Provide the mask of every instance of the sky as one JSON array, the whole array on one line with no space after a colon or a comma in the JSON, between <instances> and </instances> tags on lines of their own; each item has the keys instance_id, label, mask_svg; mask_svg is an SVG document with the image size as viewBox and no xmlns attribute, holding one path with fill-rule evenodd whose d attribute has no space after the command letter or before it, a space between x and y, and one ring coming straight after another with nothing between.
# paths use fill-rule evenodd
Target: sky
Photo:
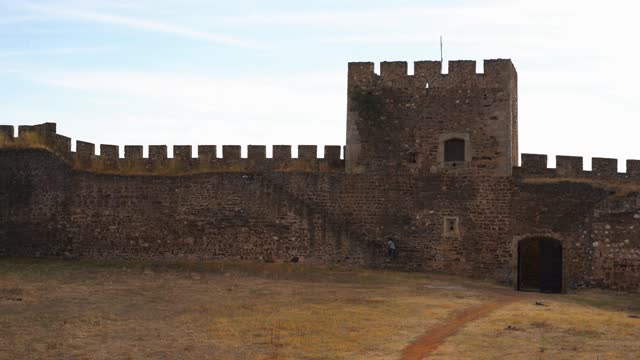
<instances>
[{"instance_id":1,"label":"sky","mask_svg":"<svg viewBox=\"0 0 640 360\"><path fill-rule=\"evenodd\" d=\"M61 0L39 1L0 0L0 124L17 126L56 121L59 134L86 141L119 145L290 144L303 144L324 145L345 144L347 63L351 61L409 61L440 59L439 36L444 36L444 60L511 58L519 75L519 152L547 154L552 167L555 155L585 156L585 169L590 169L590 156L619 158L619 170L624 171L624 159L640 159L640 109L635 98L640 80L640 24L636 16L640 7L635 1L517 0L460 1L412 0L337 0L315 1L283 0L110 0Z\"/></svg>"}]
</instances>

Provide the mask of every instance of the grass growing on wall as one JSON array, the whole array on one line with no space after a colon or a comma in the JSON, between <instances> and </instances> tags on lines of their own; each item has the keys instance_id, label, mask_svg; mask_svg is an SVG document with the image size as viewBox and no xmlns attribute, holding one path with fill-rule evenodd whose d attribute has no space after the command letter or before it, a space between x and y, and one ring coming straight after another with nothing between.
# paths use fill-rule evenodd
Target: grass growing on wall
<instances>
[{"instance_id":1,"label":"grass growing on wall","mask_svg":"<svg viewBox=\"0 0 640 360\"><path fill-rule=\"evenodd\" d=\"M1 135L0 136L0 148L22 148L20 149L32 148L51 149L46 143L40 134L33 132L27 132L16 138L11 138Z\"/></svg>"},{"instance_id":2,"label":"grass growing on wall","mask_svg":"<svg viewBox=\"0 0 640 360\"><path fill-rule=\"evenodd\" d=\"M584 184L614 192L616 197L625 197L631 194L640 192L640 185L636 180L636 183L628 182L617 179L598 179L574 177L556 177L552 178L526 178L522 180L523 183L530 184L555 184L564 182Z\"/></svg>"},{"instance_id":3,"label":"grass growing on wall","mask_svg":"<svg viewBox=\"0 0 640 360\"><path fill-rule=\"evenodd\" d=\"M243 172L247 171L245 167L240 164L224 164L224 167L215 167L207 165L193 164L193 166L175 161L175 159L168 159L162 164L153 165L146 164L144 159L134 162L128 164L126 160L120 159L118 160L115 167L109 166L106 160L96 157L85 164L75 163L74 168L78 170L87 171L95 173L119 175L145 176L184 176L207 173L226 172Z\"/></svg>"}]
</instances>

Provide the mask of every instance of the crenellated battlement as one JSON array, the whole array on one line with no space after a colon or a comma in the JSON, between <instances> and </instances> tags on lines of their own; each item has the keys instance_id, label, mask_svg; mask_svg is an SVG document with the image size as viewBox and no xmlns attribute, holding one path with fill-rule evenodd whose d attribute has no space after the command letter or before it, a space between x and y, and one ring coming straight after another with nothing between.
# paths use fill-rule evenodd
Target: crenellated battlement
<instances>
[{"instance_id":1,"label":"crenellated battlement","mask_svg":"<svg viewBox=\"0 0 640 360\"><path fill-rule=\"evenodd\" d=\"M0 126L0 256L189 261L220 259L350 264L384 268L433 271L487 278L515 285L516 290L567 291L574 287L597 287L640 293L640 160L627 160L627 171L619 174L617 159L593 158L591 170L585 170L583 157L557 156L555 168L548 168L548 155L522 154L521 167L518 163L518 93L516 72L511 60L484 60L484 70L474 61L453 61L443 65L440 61L382 62L377 74L373 62L349 63L346 123L346 146L326 146L321 159L316 145L299 145L297 150L290 145L247 145L174 145L114 145L77 141L73 148L70 138L59 134L54 123L26 126ZM398 239L398 256L391 261L385 257L387 238ZM538 265L548 260L549 273L542 276Z\"/></svg>"},{"instance_id":2,"label":"crenellated battlement","mask_svg":"<svg viewBox=\"0 0 640 360\"><path fill-rule=\"evenodd\" d=\"M547 155L533 154L521 154L521 167L514 167L514 174L529 177L551 177L574 178L596 178L607 179L630 180L640 180L640 160L626 160L626 172L622 173L618 172L618 159L602 158L596 157L592 158L592 171L584 170L583 166L584 162L582 157L556 155L556 168L547 168Z\"/></svg>"},{"instance_id":3,"label":"crenellated battlement","mask_svg":"<svg viewBox=\"0 0 640 360\"><path fill-rule=\"evenodd\" d=\"M443 88L488 87L499 87L516 77L515 67L509 59L495 59L483 61L484 72L480 73L476 71L477 66L476 61L466 60L448 61L448 73L443 73L443 64L439 61L414 61L414 75L409 75L408 70L408 63L403 61L380 62L380 74L375 74L373 62L353 62L348 65L348 78L349 88L358 87L368 88L381 85L409 89Z\"/></svg>"},{"instance_id":4,"label":"crenellated battlement","mask_svg":"<svg viewBox=\"0 0 640 360\"><path fill-rule=\"evenodd\" d=\"M273 145L273 158L267 158L266 145L248 145L247 150L247 157L243 159L240 145L222 145L222 158L217 158L217 145L198 145L197 150L197 157L192 157L193 149L191 145L173 145L173 158L168 157L167 145L149 145L148 150L148 157L144 157L143 145L124 145L124 158L119 157L120 150L118 145L99 144L100 154L96 154L96 145L85 141L76 140L76 151L71 151L71 138L57 134L55 122L29 126L19 126L18 137L14 137L14 126L0 126L0 148L43 148L55 153L76 169L102 173L136 175L183 175L195 173L218 172L313 172L332 173L344 171L344 161L341 157L341 146L324 146L325 157L318 158L316 145L298 145L298 158L292 157L291 145Z\"/></svg>"}]
</instances>

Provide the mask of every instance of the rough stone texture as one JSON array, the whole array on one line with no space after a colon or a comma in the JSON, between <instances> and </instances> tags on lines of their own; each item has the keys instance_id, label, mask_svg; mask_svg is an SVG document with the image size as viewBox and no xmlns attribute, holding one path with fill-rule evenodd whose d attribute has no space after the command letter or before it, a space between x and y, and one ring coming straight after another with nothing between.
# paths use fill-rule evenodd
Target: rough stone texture
<instances>
[{"instance_id":1,"label":"rough stone texture","mask_svg":"<svg viewBox=\"0 0 640 360\"><path fill-rule=\"evenodd\" d=\"M629 160L626 173L618 173L615 159L593 159L593 171L583 171L581 157L557 157L557 169L548 169L546 155L522 154L522 166L518 168L517 131L517 79L514 67L509 60L486 60L483 74L475 74L475 62L451 62L448 74L441 74L440 62L416 62L414 75L408 76L406 62L383 62L380 75L373 73L373 63L351 63L349 69L346 160L340 159L340 146L325 146L324 157L318 159L316 146L300 145L297 158L292 158L290 145L274 145L272 158L267 158L265 146L251 145L244 159L238 146L222 146L223 158L217 158L215 145L198 146L198 157L193 159L191 146L174 147L174 158L167 158L167 146L152 146L146 159L140 146L124 146L125 158L119 158L117 147L103 147L97 156L93 144L78 142L78 154L70 152L70 139L57 134L54 124L19 127L19 137L13 138L13 128L0 126L3 136L0 149L0 256L19 256L114 259L129 258L207 259L232 258L273 261L340 262L370 266L433 271L492 278L508 283L516 282L518 241L543 235L563 242L563 287L600 287L640 292L640 162ZM444 140L465 139L465 162L443 162ZM390 263L384 256L384 240L391 235L398 241L398 258ZM459 229L446 231L446 220L457 219Z\"/></svg>"},{"instance_id":2,"label":"rough stone texture","mask_svg":"<svg viewBox=\"0 0 640 360\"><path fill-rule=\"evenodd\" d=\"M442 167L438 154L445 135L470 138L472 160L460 170L466 173L509 176L512 166L517 164L517 143L512 130L517 127L517 82L515 69L510 61L491 60L485 62L485 73L481 75L475 73L475 62L450 62L448 74L424 73L418 69L413 76L407 75L405 62L382 63L380 76L373 73L373 63L351 63L349 69L348 92L347 139L346 169L348 173L388 173L401 172L422 173L426 171L439 172Z\"/></svg>"},{"instance_id":3,"label":"rough stone texture","mask_svg":"<svg viewBox=\"0 0 640 360\"><path fill-rule=\"evenodd\" d=\"M610 181L613 185L601 187L599 178L584 173L581 178L569 179L558 174L555 181L545 173L542 177L526 173L518 169L514 184L515 188L512 212L514 239L521 239L535 233L561 240L563 245L564 278L566 288L583 287L599 287L640 292L640 196L637 191L628 193L622 186L618 191L609 190L616 188L616 182ZM640 187L640 182L634 181L635 188Z\"/></svg>"}]
</instances>

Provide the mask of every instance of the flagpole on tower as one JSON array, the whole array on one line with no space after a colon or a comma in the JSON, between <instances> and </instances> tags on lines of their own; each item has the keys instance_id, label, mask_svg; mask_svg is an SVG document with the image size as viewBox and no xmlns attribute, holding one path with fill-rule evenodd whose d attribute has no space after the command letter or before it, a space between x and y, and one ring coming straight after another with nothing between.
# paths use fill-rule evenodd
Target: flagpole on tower
<instances>
[{"instance_id":1,"label":"flagpole on tower","mask_svg":"<svg viewBox=\"0 0 640 360\"><path fill-rule=\"evenodd\" d=\"M441 60L441 64L443 61L443 46L442 35L440 35L440 48Z\"/></svg>"}]
</instances>

